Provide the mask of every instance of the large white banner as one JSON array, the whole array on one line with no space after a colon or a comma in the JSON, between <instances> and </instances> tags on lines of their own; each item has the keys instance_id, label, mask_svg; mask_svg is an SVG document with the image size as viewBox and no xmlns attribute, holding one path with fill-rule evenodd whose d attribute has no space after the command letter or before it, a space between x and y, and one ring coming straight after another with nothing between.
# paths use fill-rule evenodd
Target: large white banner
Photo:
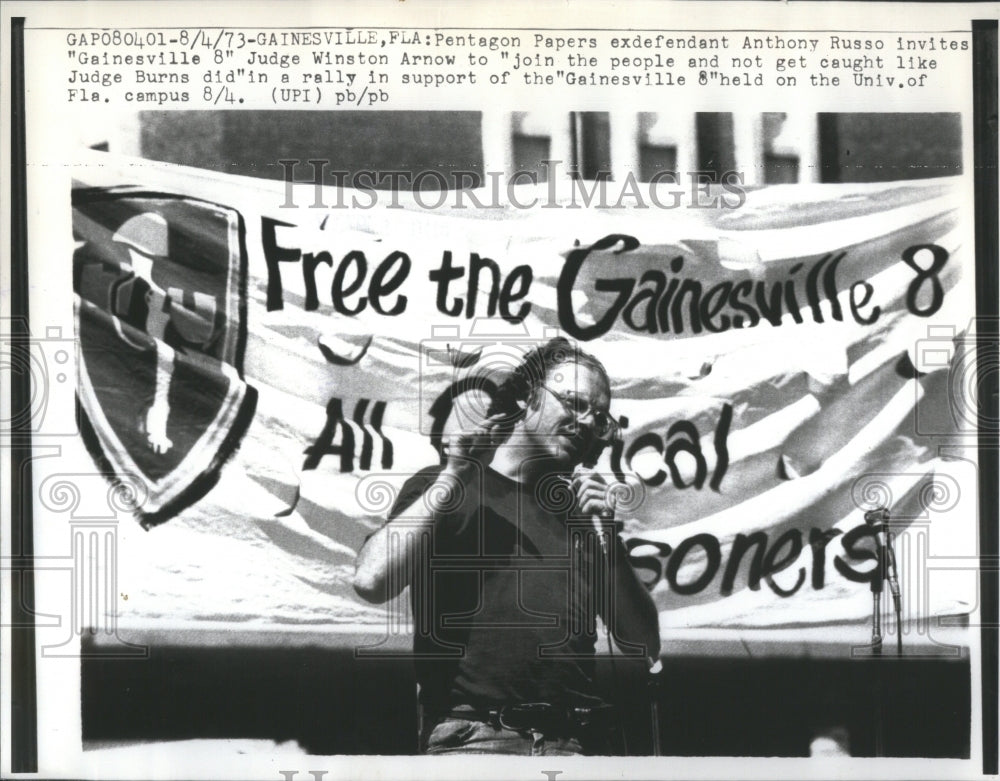
<instances>
[{"instance_id":1,"label":"large white banner","mask_svg":"<svg viewBox=\"0 0 1000 781\"><path fill-rule=\"evenodd\" d=\"M95 154L74 169L73 274L80 354L81 439L141 525L119 529L119 626L207 625L220 620L256 629L309 626L384 632L387 613L358 599L350 586L356 550L381 523L402 480L439 460L442 441L482 415L494 384L537 342L561 333L602 360L609 372L623 439L603 453L596 467L615 484L626 545L660 609L661 629L857 625L869 619L876 558L865 511L885 507L890 513L910 626L975 609L975 572L927 581L927 556L965 555L976 549L975 463L942 455L939 443L975 430L975 409L962 407L975 380L968 344L974 328L974 260L961 179L744 188L736 178L720 185L567 181L534 187L408 194L286 184Z\"/></svg>"}]
</instances>

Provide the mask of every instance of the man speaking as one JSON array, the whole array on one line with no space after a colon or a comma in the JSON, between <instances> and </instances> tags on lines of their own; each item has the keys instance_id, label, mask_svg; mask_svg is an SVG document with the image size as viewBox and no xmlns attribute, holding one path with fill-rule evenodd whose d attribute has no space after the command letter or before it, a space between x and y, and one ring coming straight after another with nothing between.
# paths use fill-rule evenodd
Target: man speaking
<instances>
[{"instance_id":1,"label":"man speaking","mask_svg":"<svg viewBox=\"0 0 1000 781\"><path fill-rule=\"evenodd\" d=\"M484 421L450 439L442 465L422 470L405 483L385 525L368 539L358 555L354 586L365 600L384 603L409 586L414 623L414 654L421 712L420 749L427 753L496 753L526 755L608 754L610 733L616 722L612 708L598 696L594 678L599 616L623 654L656 662L660 650L658 620L653 601L629 564L626 550L616 533L613 499L603 478L590 470L603 449L617 437L617 423L609 416L610 382L602 364L561 337L535 347L498 387Z\"/></svg>"}]
</instances>

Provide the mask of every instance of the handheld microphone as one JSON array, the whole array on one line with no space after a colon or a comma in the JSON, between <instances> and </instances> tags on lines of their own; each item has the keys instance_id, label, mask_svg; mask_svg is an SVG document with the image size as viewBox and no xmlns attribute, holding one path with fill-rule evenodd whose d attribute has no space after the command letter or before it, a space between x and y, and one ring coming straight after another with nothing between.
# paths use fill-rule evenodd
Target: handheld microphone
<instances>
[{"instance_id":1,"label":"handheld microphone","mask_svg":"<svg viewBox=\"0 0 1000 781\"><path fill-rule=\"evenodd\" d=\"M891 541L886 526L889 520L889 512L887 508L880 508L873 510L867 511L864 516L865 523L874 531L878 548L883 575L888 581L896 612L899 613L901 609L901 600L896 561Z\"/></svg>"},{"instance_id":2,"label":"handheld microphone","mask_svg":"<svg viewBox=\"0 0 1000 781\"><path fill-rule=\"evenodd\" d=\"M607 543L603 528L600 526L605 519L598 513L592 513L590 518L597 533L603 556L607 558L608 554ZM574 478L584 478L592 472L592 465L581 463L576 466L573 471Z\"/></svg>"}]
</instances>

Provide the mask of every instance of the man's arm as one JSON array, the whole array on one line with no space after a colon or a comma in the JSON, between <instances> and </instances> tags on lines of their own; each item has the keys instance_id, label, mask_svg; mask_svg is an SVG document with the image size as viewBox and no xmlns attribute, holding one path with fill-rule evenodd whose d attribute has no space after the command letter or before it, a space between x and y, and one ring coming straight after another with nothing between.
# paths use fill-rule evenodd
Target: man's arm
<instances>
[{"instance_id":1,"label":"man's arm","mask_svg":"<svg viewBox=\"0 0 1000 781\"><path fill-rule=\"evenodd\" d=\"M616 643L626 651L626 646L642 646L651 665L658 660L661 647L658 614L654 601L630 564L626 547L617 535L613 534L608 554L612 571L611 606L611 630Z\"/></svg>"},{"instance_id":2,"label":"man's arm","mask_svg":"<svg viewBox=\"0 0 1000 781\"><path fill-rule=\"evenodd\" d=\"M410 581L422 546L429 545L432 529L452 533L457 530L447 528L447 522L461 514L455 512L454 492L459 491L466 507L478 506L477 486L483 465L491 461L497 446L496 428L509 416L501 413L486 419L474 430L457 436L448 449L448 458L444 468L413 501L399 512L395 512L385 525L367 540L358 554L353 584L356 592L368 602L381 603L397 596ZM453 508L448 512L441 512L442 507Z\"/></svg>"},{"instance_id":3,"label":"man's arm","mask_svg":"<svg viewBox=\"0 0 1000 781\"><path fill-rule=\"evenodd\" d=\"M371 603L382 603L396 596L408 585L422 547L426 552L432 530L442 526L444 519L450 516L437 509L450 503L446 499L455 491L467 491L474 468L470 464L462 469L449 464L427 484L426 488L367 540L357 555L353 587L360 597Z\"/></svg>"},{"instance_id":4,"label":"man's arm","mask_svg":"<svg viewBox=\"0 0 1000 781\"><path fill-rule=\"evenodd\" d=\"M609 496L607 484L601 475L590 470L579 470L573 482L576 499L575 512L592 519L596 532L610 538L602 551L604 566L610 568L611 577L608 607L602 609L602 615L616 642L624 652L642 648L651 665L659 659L660 641L658 614L652 598L630 564L626 548L618 536L612 532L614 513L614 507L609 505Z\"/></svg>"}]
</instances>

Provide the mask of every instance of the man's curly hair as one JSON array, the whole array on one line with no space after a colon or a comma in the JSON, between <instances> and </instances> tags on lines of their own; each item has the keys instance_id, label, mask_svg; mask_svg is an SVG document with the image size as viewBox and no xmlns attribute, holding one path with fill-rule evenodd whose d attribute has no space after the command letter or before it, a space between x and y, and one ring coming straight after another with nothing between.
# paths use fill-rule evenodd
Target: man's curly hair
<instances>
[{"instance_id":1,"label":"man's curly hair","mask_svg":"<svg viewBox=\"0 0 1000 781\"><path fill-rule=\"evenodd\" d=\"M502 413L511 416L510 429L516 421L519 410L518 402L527 402L546 378L548 372L555 366L569 362L574 362L591 367L601 375L610 389L610 379L604 366L597 358L581 350L566 338L559 336L541 344L526 354L523 361L501 382L492 398L487 412L487 416ZM502 425L501 430L508 426Z\"/></svg>"}]
</instances>

